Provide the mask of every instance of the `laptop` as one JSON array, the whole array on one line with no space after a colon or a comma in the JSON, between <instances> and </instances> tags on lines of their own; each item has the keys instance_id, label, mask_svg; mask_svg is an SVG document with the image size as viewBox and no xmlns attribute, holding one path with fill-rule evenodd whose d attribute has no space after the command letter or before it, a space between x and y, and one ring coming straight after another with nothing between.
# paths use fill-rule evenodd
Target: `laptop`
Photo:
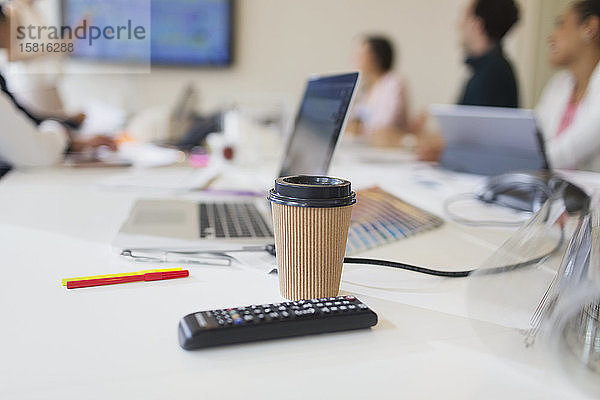
<instances>
[{"instance_id":1,"label":"laptop","mask_svg":"<svg viewBox=\"0 0 600 400\"><path fill-rule=\"evenodd\" d=\"M543 140L537 126L535 116L532 110L474 106L444 105L432 105L429 112L435 117L446 145L439 164L446 169L461 172L491 176L516 171L543 170L549 168L545 152Z\"/></svg>"},{"instance_id":2,"label":"laptop","mask_svg":"<svg viewBox=\"0 0 600 400\"><path fill-rule=\"evenodd\" d=\"M185 247L191 245L198 249L236 249L236 244L242 246L274 243L270 207L266 199L231 197L217 200L141 199L136 202L113 244L119 248L130 247ZM358 71L339 75L309 77L293 128L286 146L285 154L278 177L301 174L316 175L327 175L340 135L343 131L350 107L355 94L359 78Z\"/></svg>"}]
</instances>

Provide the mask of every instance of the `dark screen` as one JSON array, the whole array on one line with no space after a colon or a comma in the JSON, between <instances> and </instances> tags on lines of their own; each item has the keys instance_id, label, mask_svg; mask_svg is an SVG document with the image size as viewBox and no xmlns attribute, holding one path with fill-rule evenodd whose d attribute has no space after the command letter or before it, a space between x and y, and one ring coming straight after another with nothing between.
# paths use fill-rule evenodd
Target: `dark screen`
<instances>
[{"instance_id":1,"label":"dark screen","mask_svg":"<svg viewBox=\"0 0 600 400\"><path fill-rule=\"evenodd\" d=\"M358 73L352 73L343 75L312 79L308 83L296 120L294 130L290 138L280 174L280 176L301 175L325 175L328 171L332 156L342 128L358 78Z\"/></svg>"}]
</instances>

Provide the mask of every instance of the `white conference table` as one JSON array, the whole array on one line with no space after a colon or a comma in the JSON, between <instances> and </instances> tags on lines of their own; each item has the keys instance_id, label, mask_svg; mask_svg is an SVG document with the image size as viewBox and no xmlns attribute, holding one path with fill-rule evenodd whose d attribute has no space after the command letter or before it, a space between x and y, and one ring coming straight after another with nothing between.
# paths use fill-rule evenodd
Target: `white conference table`
<instances>
[{"instance_id":1,"label":"white conference table","mask_svg":"<svg viewBox=\"0 0 600 400\"><path fill-rule=\"evenodd\" d=\"M536 351L525 350L519 330L457 312L441 303L447 297L463 303L470 302L468 280L455 281L377 267L345 266L342 293L354 293L378 313L379 323L374 329L238 345L189 352L177 345L177 323L184 314L201 310L281 301L276 277L238 266L228 267L204 266L190 267L190 278L70 290L60 285L60 278L147 269L120 259L111 244L135 199L148 196L146 192L105 190L96 183L119 170L56 169L15 171L0 180L0 252L2 259L0 350L0 399L160 399L183 398L214 399L228 398L301 399L311 398L354 399L378 398L443 399L515 398L542 399L588 398L563 375L551 371ZM463 227L449 221L443 227L363 254L428 266L446 265L452 268L482 264L513 230ZM401 197L441 215L444 195L469 188L469 180L413 163L356 164L340 157L330 174L350 178L355 188L377 184ZM233 180L251 182L251 173L233 168L215 184L224 187ZM379 282L387 283L387 292L372 288Z\"/></svg>"}]
</instances>

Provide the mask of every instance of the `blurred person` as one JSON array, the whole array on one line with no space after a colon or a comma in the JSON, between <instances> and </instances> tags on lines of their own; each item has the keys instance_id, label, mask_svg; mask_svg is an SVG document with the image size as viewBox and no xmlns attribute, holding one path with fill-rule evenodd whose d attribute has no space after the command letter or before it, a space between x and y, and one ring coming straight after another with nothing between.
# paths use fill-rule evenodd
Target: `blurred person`
<instances>
[{"instance_id":1,"label":"blurred person","mask_svg":"<svg viewBox=\"0 0 600 400\"><path fill-rule=\"evenodd\" d=\"M519 100L517 84L512 65L503 52L502 43L505 36L519 20L519 10L514 0L472 0L465 9L459 24L459 31L462 46L466 56L465 61L472 73L463 90L457 104L463 105L502 107L519 107Z\"/></svg>"},{"instance_id":2,"label":"blurred person","mask_svg":"<svg viewBox=\"0 0 600 400\"><path fill-rule=\"evenodd\" d=\"M564 70L556 74L546 86L536 109L537 122L542 132L549 164L553 168L563 168L592 170L600 173L600 0L580 0L572 3L557 21L556 28L549 39L551 64ZM421 160L438 161L445 146L440 136L432 138L418 150Z\"/></svg>"},{"instance_id":3,"label":"blurred person","mask_svg":"<svg viewBox=\"0 0 600 400\"><path fill-rule=\"evenodd\" d=\"M515 108L519 106L519 97L517 81L511 64L504 54L502 43L504 38L519 20L520 16L520 11L514 0L471 0L464 10L458 25L461 45L465 54L465 62L471 71L471 75L465 84L457 101L459 105ZM437 160L443 148L443 141L438 132L425 132L429 117L426 111L410 122L414 131L421 133L418 138L417 153L421 160Z\"/></svg>"},{"instance_id":4,"label":"blurred person","mask_svg":"<svg viewBox=\"0 0 600 400\"><path fill-rule=\"evenodd\" d=\"M7 49L7 59L9 63L5 71L10 91L28 110L41 115L51 115L57 118L68 120L78 128L85 118L84 114L69 115L65 110L63 102L58 89L60 74L62 53L44 52L30 52L20 51L19 44L23 42L18 40L15 34L16 26L25 26L42 27L49 26L48 19L43 10L38 7L39 0L9 0L4 7L4 11L13 28L13 35ZM51 43L43 35L32 41L42 45Z\"/></svg>"},{"instance_id":5,"label":"blurred person","mask_svg":"<svg viewBox=\"0 0 600 400\"><path fill-rule=\"evenodd\" d=\"M401 132L406 129L408 116L408 99L406 85L401 76L393 72L395 57L392 43L387 38L379 36L366 36L360 43L355 55L357 68L361 71L362 91L358 96L350 116L347 131L354 134L365 137L369 143L379 145L391 145L401 136Z\"/></svg>"},{"instance_id":6,"label":"blurred person","mask_svg":"<svg viewBox=\"0 0 600 400\"><path fill-rule=\"evenodd\" d=\"M537 120L542 132L550 165L554 168L582 169L600 171L600 0L581 0L575 2L558 18L555 29L549 40L550 44L550 64L563 70L555 75L546 86L536 109Z\"/></svg>"},{"instance_id":7,"label":"blurred person","mask_svg":"<svg viewBox=\"0 0 600 400\"><path fill-rule=\"evenodd\" d=\"M39 117L22 105L18 101L7 88L4 78L0 74L0 119L2 126L0 133L0 176L7 172L11 167L25 167L46 166L59 162L66 151L78 152L102 146L107 146L112 150L116 150L116 144L112 139L104 136L97 136L89 139L77 138L64 122ZM10 43L9 24L0 7L0 48L6 48Z\"/></svg>"}]
</instances>

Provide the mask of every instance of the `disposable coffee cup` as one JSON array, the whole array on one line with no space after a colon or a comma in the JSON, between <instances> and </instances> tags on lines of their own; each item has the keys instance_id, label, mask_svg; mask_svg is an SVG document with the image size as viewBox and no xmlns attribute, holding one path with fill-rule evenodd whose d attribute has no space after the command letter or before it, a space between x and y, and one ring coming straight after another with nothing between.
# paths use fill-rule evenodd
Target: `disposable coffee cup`
<instances>
[{"instance_id":1,"label":"disposable coffee cup","mask_svg":"<svg viewBox=\"0 0 600 400\"><path fill-rule=\"evenodd\" d=\"M338 296L347 239L353 205L356 203L356 195L351 189L351 183L345 180L328 177L299 175L277 179L268 197L272 205L277 262L281 296L291 300L309 299Z\"/></svg>"}]
</instances>

